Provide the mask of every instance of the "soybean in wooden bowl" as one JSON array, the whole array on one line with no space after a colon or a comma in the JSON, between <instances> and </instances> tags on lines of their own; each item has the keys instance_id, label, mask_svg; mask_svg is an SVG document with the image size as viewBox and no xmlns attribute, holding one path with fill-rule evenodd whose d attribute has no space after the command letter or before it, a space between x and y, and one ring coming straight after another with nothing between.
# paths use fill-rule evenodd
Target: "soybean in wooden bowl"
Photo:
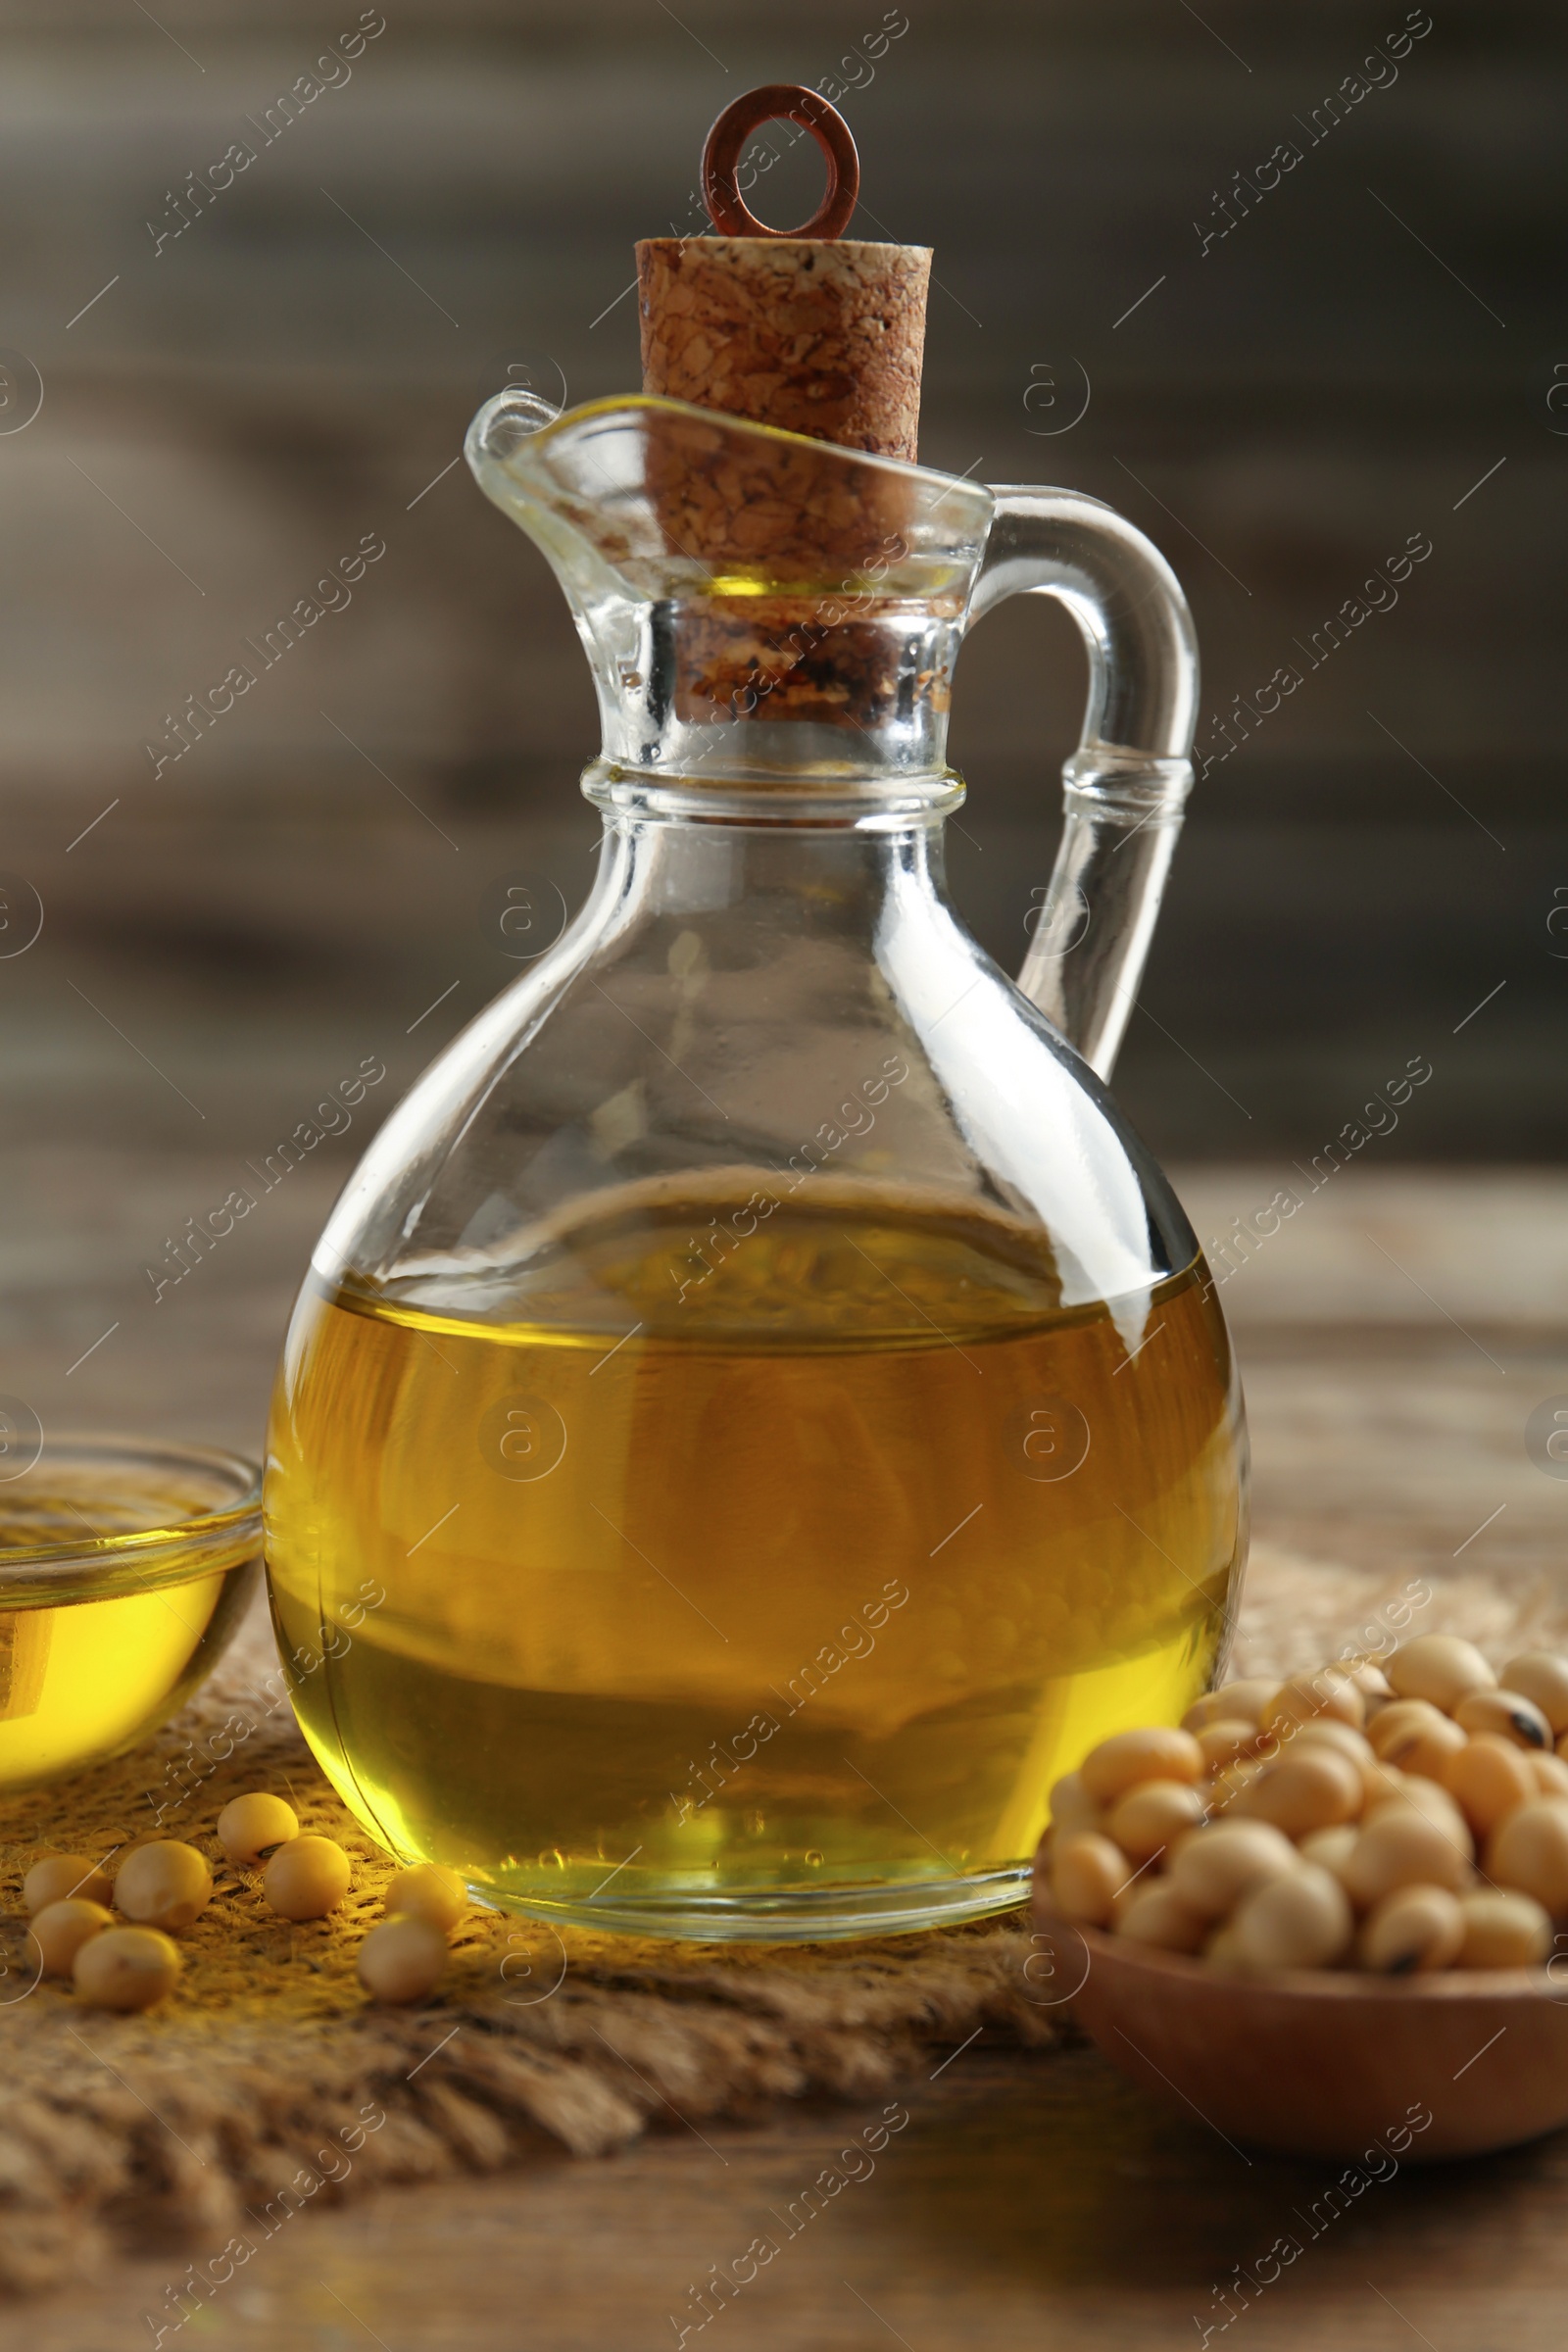
<instances>
[{"instance_id":1,"label":"soybean in wooden bowl","mask_svg":"<svg viewBox=\"0 0 1568 2352\"><path fill-rule=\"evenodd\" d=\"M1036 1863L1037 1949L1030 1976L1048 1982L1113 2063L1230 2140L1298 2153L1355 2156L1381 2144L1413 2161L1497 2149L1568 2125L1568 1656L1526 1651L1496 1671L1468 1642L1426 1634L1378 1661L1346 1658L1284 1684L1231 1683L1196 1703L1179 1728L1147 1724L1105 1739L1052 1790L1052 1823Z\"/></svg>"}]
</instances>

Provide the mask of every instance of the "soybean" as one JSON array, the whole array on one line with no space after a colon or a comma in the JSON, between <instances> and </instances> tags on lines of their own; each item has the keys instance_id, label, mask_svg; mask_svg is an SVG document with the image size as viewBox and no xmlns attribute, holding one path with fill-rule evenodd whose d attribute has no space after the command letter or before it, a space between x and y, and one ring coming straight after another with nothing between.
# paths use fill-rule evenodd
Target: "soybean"
<instances>
[{"instance_id":1,"label":"soybean","mask_svg":"<svg viewBox=\"0 0 1568 2352\"><path fill-rule=\"evenodd\" d=\"M1328 1667L1315 1674L1294 1677L1279 1687L1263 1709L1261 1720L1264 1729L1286 1730L1325 1716L1343 1722L1354 1729L1360 1729L1365 1719L1365 1696L1348 1675Z\"/></svg>"},{"instance_id":2,"label":"soybean","mask_svg":"<svg viewBox=\"0 0 1568 2352\"><path fill-rule=\"evenodd\" d=\"M128 1918L148 1928L170 1931L189 1927L205 1908L212 1894L212 1873L204 1856L192 1846L175 1840L155 1840L136 1848L120 1868L113 1890L117 1907Z\"/></svg>"},{"instance_id":3,"label":"soybean","mask_svg":"<svg viewBox=\"0 0 1568 2352\"><path fill-rule=\"evenodd\" d=\"M1448 1887L1420 1884L1401 1887L1377 1904L1363 1926L1358 1942L1358 1957L1363 1968L1386 1976L1427 1973L1449 1966L1464 1942L1464 1917L1459 1899Z\"/></svg>"},{"instance_id":4,"label":"soybean","mask_svg":"<svg viewBox=\"0 0 1568 2352\"><path fill-rule=\"evenodd\" d=\"M1110 1920L1116 1896L1129 1876L1125 1857L1109 1839L1096 1833L1079 1833L1053 1846L1050 1886L1055 1907L1064 1917L1102 1927Z\"/></svg>"},{"instance_id":5,"label":"soybean","mask_svg":"<svg viewBox=\"0 0 1568 2352\"><path fill-rule=\"evenodd\" d=\"M1552 1752L1554 1736L1547 1718L1534 1701L1519 1693L1501 1689L1469 1693L1454 1709L1454 1722L1472 1736L1487 1732L1512 1740L1519 1747L1537 1751Z\"/></svg>"},{"instance_id":6,"label":"soybean","mask_svg":"<svg viewBox=\"0 0 1568 2352\"><path fill-rule=\"evenodd\" d=\"M1129 1788L1148 1780L1199 1781L1204 1765L1201 1750L1192 1732L1152 1725L1117 1734L1096 1745L1079 1768L1082 1785L1096 1803L1108 1806Z\"/></svg>"},{"instance_id":7,"label":"soybean","mask_svg":"<svg viewBox=\"0 0 1568 2352\"><path fill-rule=\"evenodd\" d=\"M1359 1827L1351 1822L1310 1833L1301 1838L1298 1849L1301 1857L1328 1869L1343 1882L1344 1869L1360 1836Z\"/></svg>"},{"instance_id":8,"label":"soybean","mask_svg":"<svg viewBox=\"0 0 1568 2352\"><path fill-rule=\"evenodd\" d=\"M1261 1885L1298 1867L1296 1850L1281 1831L1262 1820L1235 1820L1207 1825L1185 1839L1172 1861L1168 1876L1173 1890L1191 1909L1211 1920L1227 1916L1242 1898Z\"/></svg>"},{"instance_id":9,"label":"soybean","mask_svg":"<svg viewBox=\"0 0 1568 2352\"><path fill-rule=\"evenodd\" d=\"M251 1868L267 1858L273 1849L300 1835L299 1819L291 1806L273 1793L257 1791L238 1796L225 1805L218 1819L217 1836L231 1863Z\"/></svg>"},{"instance_id":10,"label":"soybean","mask_svg":"<svg viewBox=\"0 0 1568 2352\"><path fill-rule=\"evenodd\" d=\"M1049 1799L1052 1825L1054 1835L1067 1836L1100 1828L1103 1812L1084 1788L1081 1774L1074 1772L1061 1777L1053 1785Z\"/></svg>"},{"instance_id":11,"label":"soybean","mask_svg":"<svg viewBox=\"0 0 1568 2352\"><path fill-rule=\"evenodd\" d=\"M441 1929L425 1918L404 1913L370 1930L360 1946L356 1970L363 1988L377 2002L399 2006L422 1998L433 1989L448 1963L449 1948Z\"/></svg>"},{"instance_id":12,"label":"soybean","mask_svg":"<svg viewBox=\"0 0 1568 2352\"><path fill-rule=\"evenodd\" d=\"M1392 1653L1388 1663L1388 1677L1396 1692L1402 1697L1425 1699L1448 1713L1470 1692L1494 1688L1497 1678L1475 1645L1457 1637L1436 1634L1421 1636Z\"/></svg>"},{"instance_id":13,"label":"soybean","mask_svg":"<svg viewBox=\"0 0 1568 2352\"><path fill-rule=\"evenodd\" d=\"M1257 1725L1241 1718L1219 1718L1197 1731L1197 1735L1206 1770L1212 1772L1240 1759L1255 1757L1262 1736Z\"/></svg>"},{"instance_id":14,"label":"soybean","mask_svg":"<svg viewBox=\"0 0 1568 2352\"><path fill-rule=\"evenodd\" d=\"M1223 1686L1200 1698L1182 1719L1184 1728L1196 1734L1218 1720L1248 1720L1255 1730L1260 1722L1263 1708L1278 1687L1272 1680L1257 1678L1238 1681Z\"/></svg>"},{"instance_id":15,"label":"soybean","mask_svg":"<svg viewBox=\"0 0 1568 2352\"><path fill-rule=\"evenodd\" d=\"M1462 1844L1451 1832L1409 1803L1396 1799L1379 1808L1364 1828L1343 1868L1344 1883L1355 1904L1367 1910L1390 1894L1405 1886L1429 1883L1455 1891L1466 1882L1472 1857L1470 1837L1455 1809ZM1568 1832L1568 1811L1565 1807L1565 1828Z\"/></svg>"},{"instance_id":16,"label":"soybean","mask_svg":"<svg viewBox=\"0 0 1568 2352\"><path fill-rule=\"evenodd\" d=\"M1350 1944L1354 1926L1349 1901L1338 1879L1319 1865L1299 1861L1294 1869L1250 1892L1238 1909L1231 1925L1234 1951L1244 1966L1266 1970L1327 1967L1340 1958Z\"/></svg>"},{"instance_id":17,"label":"soybean","mask_svg":"<svg viewBox=\"0 0 1568 2352\"><path fill-rule=\"evenodd\" d=\"M1393 1702L1379 1713L1369 1728L1369 1741L1380 1761L1430 1778L1441 1778L1450 1757L1465 1744L1466 1733L1428 1700L1414 1699Z\"/></svg>"},{"instance_id":18,"label":"soybean","mask_svg":"<svg viewBox=\"0 0 1568 2352\"><path fill-rule=\"evenodd\" d=\"M143 2010L165 1996L177 1981L183 1967L179 1950L168 1936L152 1928L113 1928L88 1939L77 1949L72 1973L77 1993L90 2005L122 2011Z\"/></svg>"},{"instance_id":19,"label":"soybean","mask_svg":"<svg viewBox=\"0 0 1568 2352\"><path fill-rule=\"evenodd\" d=\"M1392 1797L1379 1799L1367 1811L1368 1822L1382 1812L1403 1808L1419 1813L1449 1837L1463 1851L1467 1859L1472 1858L1474 1849L1470 1832L1456 1801L1445 1787L1420 1775L1406 1775Z\"/></svg>"},{"instance_id":20,"label":"soybean","mask_svg":"<svg viewBox=\"0 0 1568 2352\"><path fill-rule=\"evenodd\" d=\"M29 1949L41 1975L70 1977L77 1950L89 1939L114 1926L112 1913L100 1903L81 1897L69 1897L49 1905L34 1915L29 1929Z\"/></svg>"},{"instance_id":21,"label":"soybean","mask_svg":"<svg viewBox=\"0 0 1568 2352\"><path fill-rule=\"evenodd\" d=\"M469 1906L466 1886L458 1873L429 1863L412 1866L396 1873L386 1888L383 1905L388 1915L404 1915L420 1918L444 1934L456 1926Z\"/></svg>"},{"instance_id":22,"label":"soybean","mask_svg":"<svg viewBox=\"0 0 1568 2352\"><path fill-rule=\"evenodd\" d=\"M1363 1800L1362 1777L1354 1763L1325 1743L1301 1743L1263 1768L1235 1800L1238 1813L1269 1822L1292 1838L1345 1822L1360 1812Z\"/></svg>"},{"instance_id":23,"label":"soybean","mask_svg":"<svg viewBox=\"0 0 1568 2352\"><path fill-rule=\"evenodd\" d=\"M1530 1754L1527 1760L1540 1793L1547 1795L1568 1795L1568 1763L1555 1754Z\"/></svg>"},{"instance_id":24,"label":"soybean","mask_svg":"<svg viewBox=\"0 0 1568 2352\"><path fill-rule=\"evenodd\" d=\"M302 1835L279 1847L268 1864L263 1879L263 1894L270 1907L291 1921L301 1922L322 1917L341 1903L350 1884L351 1868L348 1856L333 1840L317 1835Z\"/></svg>"},{"instance_id":25,"label":"soybean","mask_svg":"<svg viewBox=\"0 0 1568 2352\"><path fill-rule=\"evenodd\" d=\"M1568 1658L1556 1653L1534 1651L1522 1654L1505 1665L1500 1679L1502 1687L1530 1698L1545 1715L1555 1738L1568 1731Z\"/></svg>"},{"instance_id":26,"label":"soybean","mask_svg":"<svg viewBox=\"0 0 1568 2352\"><path fill-rule=\"evenodd\" d=\"M1292 1744L1297 1746L1318 1744L1330 1746L1349 1759L1363 1776L1374 1768L1377 1760L1375 1752L1365 1736L1337 1718L1322 1716L1300 1725L1294 1735Z\"/></svg>"},{"instance_id":27,"label":"soybean","mask_svg":"<svg viewBox=\"0 0 1568 2352\"><path fill-rule=\"evenodd\" d=\"M1105 1822L1106 1835L1134 1865L1145 1865L1169 1847L1176 1838L1196 1828L1204 1818L1204 1800L1199 1789L1190 1784L1168 1781L1149 1781L1134 1786L1111 1807Z\"/></svg>"},{"instance_id":28,"label":"soybean","mask_svg":"<svg viewBox=\"0 0 1568 2352\"><path fill-rule=\"evenodd\" d=\"M23 1900L29 1917L62 1900L77 1897L107 1907L114 1892L108 1876L88 1856L77 1854L55 1854L40 1859L27 1872L23 1883Z\"/></svg>"},{"instance_id":29,"label":"soybean","mask_svg":"<svg viewBox=\"0 0 1568 2352\"><path fill-rule=\"evenodd\" d=\"M1375 1754L1386 1758L1391 1749L1401 1742L1408 1733L1447 1722L1447 1718L1427 1699L1396 1699L1375 1718L1366 1735Z\"/></svg>"},{"instance_id":30,"label":"soybean","mask_svg":"<svg viewBox=\"0 0 1568 2352\"><path fill-rule=\"evenodd\" d=\"M1364 1812L1367 1816L1388 1798L1401 1793L1407 1786L1410 1776L1398 1768L1379 1761L1364 1775L1363 1784L1365 1797Z\"/></svg>"},{"instance_id":31,"label":"soybean","mask_svg":"<svg viewBox=\"0 0 1568 2352\"><path fill-rule=\"evenodd\" d=\"M1393 1688L1382 1666L1370 1660L1348 1668L1350 1678L1362 1692L1368 1716L1389 1702L1395 1695Z\"/></svg>"},{"instance_id":32,"label":"soybean","mask_svg":"<svg viewBox=\"0 0 1568 2352\"><path fill-rule=\"evenodd\" d=\"M1489 1732L1473 1738L1449 1759L1445 1784L1458 1803L1475 1838L1485 1840L1507 1815L1540 1794L1533 1758L1507 1740Z\"/></svg>"},{"instance_id":33,"label":"soybean","mask_svg":"<svg viewBox=\"0 0 1568 2352\"><path fill-rule=\"evenodd\" d=\"M1157 1948L1195 1954L1201 1948L1212 1923L1185 1904L1166 1882L1138 1886L1135 1896L1116 1916L1114 1932L1118 1937Z\"/></svg>"},{"instance_id":34,"label":"soybean","mask_svg":"<svg viewBox=\"0 0 1568 2352\"><path fill-rule=\"evenodd\" d=\"M1261 1764L1255 1759L1238 1758L1215 1772L1207 1784L1208 1809L1211 1816L1222 1815L1230 1809L1262 1769Z\"/></svg>"},{"instance_id":35,"label":"soybean","mask_svg":"<svg viewBox=\"0 0 1568 2352\"><path fill-rule=\"evenodd\" d=\"M1543 1906L1527 1893L1481 1887L1459 1897L1464 1936L1454 1964L1463 1969L1494 1969L1538 1966L1547 1957L1552 1941L1551 1921Z\"/></svg>"},{"instance_id":36,"label":"soybean","mask_svg":"<svg viewBox=\"0 0 1568 2352\"><path fill-rule=\"evenodd\" d=\"M1532 1895L1554 1919L1568 1913L1568 1799L1538 1798L1512 1812L1493 1835L1486 1851L1487 1874L1501 1886Z\"/></svg>"}]
</instances>

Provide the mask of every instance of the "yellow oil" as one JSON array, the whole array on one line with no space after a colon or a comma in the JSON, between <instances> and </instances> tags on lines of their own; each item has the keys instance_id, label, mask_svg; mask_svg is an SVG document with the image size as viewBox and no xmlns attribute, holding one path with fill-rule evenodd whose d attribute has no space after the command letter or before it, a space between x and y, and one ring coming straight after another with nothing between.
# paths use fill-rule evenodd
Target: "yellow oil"
<instances>
[{"instance_id":1,"label":"yellow oil","mask_svg":"<svg viewBox=\"0 0 1568 2352\"><path fill-rule=\"evenodd\" d=\"M224 1646L253 1588L260 1563L256 1539L236 1542L215 1566L209 1547L195 1573L181 1574L165 1553L156 1570L142 1575L122 1552L83 1584L80 1570L53 1578L47 1568L25 1569L26 1600L10 1606L5 1578L8 1552L44 1544L71 1544L83 1536L85 1522L71 1496L40 1490L0 1500L0 1789L45 1782L130 1748L181 1704ZM93 1532L103 1534L115 1513L106 1497L83 1491ZM133 1514L136 1534L156 1534L141 1511ZM170 1513L172 1533L183 1514L183 1499Z\"/></svg>"},{"instance_id":2,"label":"yellow oil","mask_svg":"<svg viewBox=\"0 0 1568 2352\"><path fill-rule=\"evenodd\" d=\"M504 1906L677 1933L770 1936L841 1934L971 1913L1016 1898L1054 1779L1113 1729L1177 1716L1205 1684L1221 1642L1241 1540L1239 1433L1226 1338L1200 1264L1158 1286L1144 1316L1062 1305L1050 1250L1003 1217L936 1208L823 1183L810 1204L748 1210L627 1191L559 1240L487 1320L347 1287L301 1301L275 1396L267 1491L268 1552L274 1613L306 1736L351 1808L393 1853L452 1866Z\"/></svg>"}]
</instances>

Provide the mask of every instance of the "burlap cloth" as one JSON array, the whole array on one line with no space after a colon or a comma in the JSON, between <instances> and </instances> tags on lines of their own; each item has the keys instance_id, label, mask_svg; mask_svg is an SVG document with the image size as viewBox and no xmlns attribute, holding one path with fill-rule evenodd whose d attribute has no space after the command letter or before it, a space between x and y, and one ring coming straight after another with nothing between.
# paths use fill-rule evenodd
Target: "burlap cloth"
<instances>
[{"instance_id":1,"label":"burlap cloth","mask_svg":"<svg viewBox=\"0 0 1568 2352\"><path fill-rule=\"evenodd\" d=\"M0 1909L20 1917L20 1879L41 1851L101 1853L151 1829L197 1843L216 1863L216 1895L183 1943L187 1966L177 1992L155 2013L125 2019L82 2008L66 1986L32 1983L12 1924L0 2000L0 2286L43 2288L119 2242L221 2245L232 2231L254 2239L289 2212L341 2201L377 2185L504 2169L552 2138L579 2157L611 2154L651 2128L678 2132L758 2114L784 2097L868 2098L896 2090L930 2054L988 2029L988 2042L1049 2047L1065 2029L1022 1972L1032 1950L1019 1915L976 1928L792 1950L721 1948L586 1936L474 1911L455 1938L455 1960L436 1997L412 2011L370 2010L358 1990L353 1962L391 1867L350 1819L314 1764L286 1706L272 1708L261 1681L276 1664L259 1619L178 1722L135 1754L57 1788L17 1795L0 1810ZM1282 1672L1333 1655L1346 1641L1376 1647L1384 1612L1410 1606L1408 1568L1372 1575L1255 1546L1238 1642L1237 1671ZM224 1865L212 1827L228 1796L258 1786L291 1790L304 1826L336 1837L356 1859L354 1891L331 1919L293 1927L264 1909L253 1879ZM1499 1659L1531 1641L1562 1640L1568 1611L1546 1587L1452 1577L1419 1586L1408 1630L1462 1630ZM224 1763L212 1761L235 1737L231 1717L253 1727Z\"/></svg>"}]
</instances>

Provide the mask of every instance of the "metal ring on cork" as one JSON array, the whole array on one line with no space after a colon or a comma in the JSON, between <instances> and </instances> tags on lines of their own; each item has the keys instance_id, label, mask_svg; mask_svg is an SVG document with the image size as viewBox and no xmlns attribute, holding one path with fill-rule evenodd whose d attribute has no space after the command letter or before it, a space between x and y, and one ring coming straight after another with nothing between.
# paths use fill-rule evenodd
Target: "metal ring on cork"
<instances>
[{"instance_id":1,"label":"metal ring on cork","mask_svg":"<svg viewBox=\"0 0 1568 2352\"><path fill-rule=\"evenodd\" d=\"M702 167L702 194L713 225L720 235L768 239L833 240L841 236L857 208L859 180L858 157L848 122L827 100L802 84L761 85L728 105L714 122L705 146ZM821 204L807 224L795 229L772 229L755 218L739 193L736 174L743 145L755 128L773 120L790 120L811 133L822 152L827 166L827 184Z\"/></svg>"}]
</instances>

